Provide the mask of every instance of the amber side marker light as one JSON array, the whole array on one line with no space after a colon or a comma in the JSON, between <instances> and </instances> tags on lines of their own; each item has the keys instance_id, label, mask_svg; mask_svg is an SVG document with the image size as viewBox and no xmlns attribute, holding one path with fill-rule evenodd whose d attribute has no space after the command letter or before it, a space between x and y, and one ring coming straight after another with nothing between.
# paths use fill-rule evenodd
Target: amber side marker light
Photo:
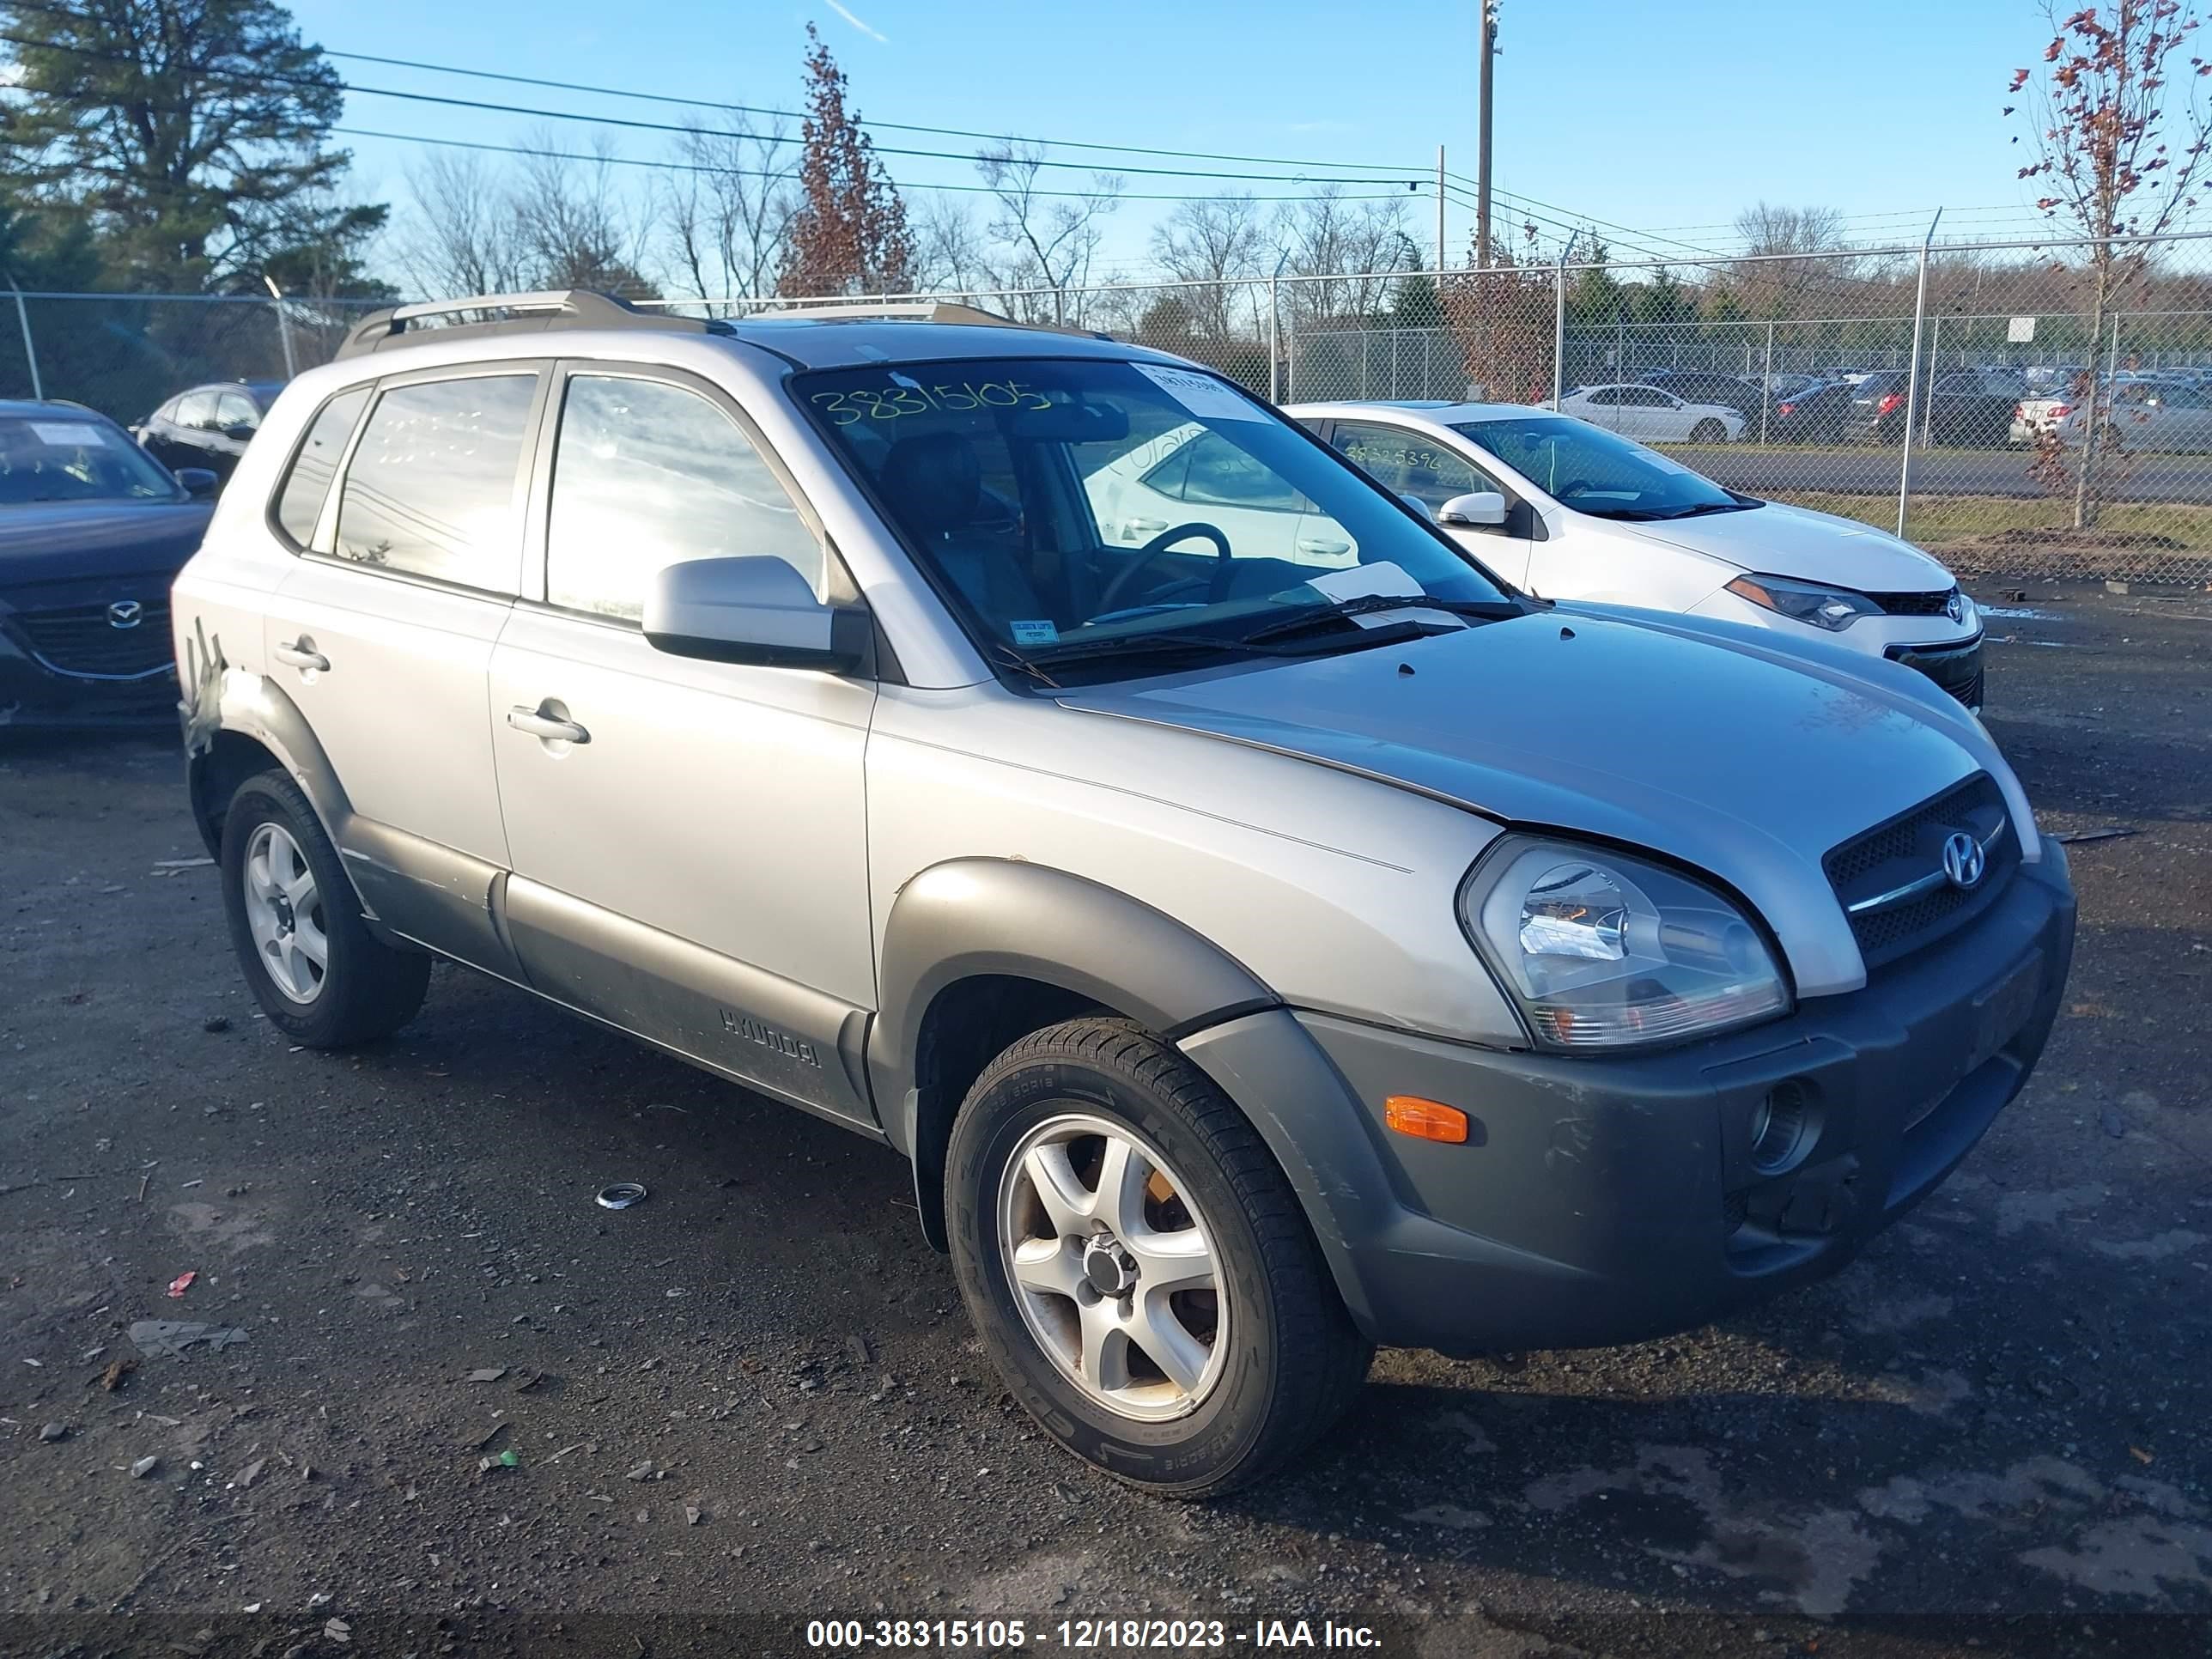
<instances>
[{"instance_id":1,"label":"amber side marker light","mask_svg":"<svg viewBox=\"0 0 2212 1659\"><path fill-rule=\"evenodd\" d=\"M1464 1144L1468 1137L1468 1120L1464 1111L1440 1103L1417 1097L1393 1095L1385 1100L1385 1120L1388 1128L1411 1137L1448 1144Z\"/></svg>"}]
</instances>

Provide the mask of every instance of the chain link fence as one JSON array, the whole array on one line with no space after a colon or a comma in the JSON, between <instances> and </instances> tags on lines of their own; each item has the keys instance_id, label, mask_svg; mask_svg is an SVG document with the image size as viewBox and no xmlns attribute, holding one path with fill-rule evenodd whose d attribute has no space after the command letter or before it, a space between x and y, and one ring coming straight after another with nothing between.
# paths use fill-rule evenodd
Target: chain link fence
<instances>
[{"instance_id":1,"label":"chain link fence","mask_svg":"<svg viewBox=\"0 0 2212 1659\"><path fill-rule=\"evenodd\" d=\"M1277 402L1484 399L1553 406L1662 449L1735 490L1840 514L1905 535L1968 574L2212 582L2212 234L2106 244L1992 243L1670 262L1568 263L1436 273L1395 270L882 297L886 303L960 301L1024 321L1093 330L1200 361ZM178 390L202 381L280 378L327 359L373 301L28 295L0 296L18 326L0 329L0 394L70 398L133 422ZM671 308L722 316L853 301L667 300Z\"/></svg>"}]
</instances>

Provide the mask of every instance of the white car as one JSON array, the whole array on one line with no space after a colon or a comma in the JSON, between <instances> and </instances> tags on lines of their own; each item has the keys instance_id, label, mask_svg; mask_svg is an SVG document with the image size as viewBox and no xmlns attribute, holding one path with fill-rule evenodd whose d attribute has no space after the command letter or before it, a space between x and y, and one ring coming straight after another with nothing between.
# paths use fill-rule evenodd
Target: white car
<instances>
[{"instance_id":1,"label":"white car","mask_svg":"<svg viewBox=\"0 0 2212 1659\"><path fill-rule=\"evenodd\" d=\"M1923 551L1863 522L1732 493L1664 455L1566 415L1513 404L1344 403L1294 404L1286 411L1433 519L1489 568L1545 599L1611 603L1711 617L1850 647L1919 670L1977 711L1983 699L1982 626L1976 607L1942 565Z\"/></svg>"},{"instance_id":2,"label":"white car","mask_svg":"<svg viewBox=\"0 0 2212 1659\"><path fill-rule=\"evenodd\" d=\"M1203 424L1187 421L1145 441L1084 476L1083 482L1103 543L1115 548L1140 548L1172 526L1199 518L1228 532L1238 550L1296 565L1340 569L1358 562L1356 546L1349 533L1253 457Z\"/></svg>"},{"instance_id":3,"label":"white car","mask_svg":"<svg viewBox=\"0 0 2212 1659\"><path fill-rule=\"evenodd\" d=\"M2119 375L2104 389L2110 424L2125 450L2136 453L2200 453L2212 452L2212 397L2195 385L2171 374ZM2088 414L2078 392L2063 388L2052 394L2021 401L2015 410L2010 436L2014 444L2035 444L2052 430L2069 449L2085 446Z\"/></svg>"},{"instance_id":4,"label":"white car","mask_svg":"<svg viewBox=\"0 0 2212 1659\"><path fill-rule=\"evenodd\" d=\"M1720 404L1688 403L1656 386L1621 383L1578 387L1560 399L1560 410L1628 437L1647 441L1716 443L1740 440L1747 423L1739 410Z\"/></svg>"}]
</instances>

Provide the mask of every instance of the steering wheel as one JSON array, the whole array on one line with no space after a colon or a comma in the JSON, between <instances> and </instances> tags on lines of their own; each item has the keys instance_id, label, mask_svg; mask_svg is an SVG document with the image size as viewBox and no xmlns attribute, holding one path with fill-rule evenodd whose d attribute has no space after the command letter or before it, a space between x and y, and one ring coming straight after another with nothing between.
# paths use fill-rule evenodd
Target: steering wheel
<instances>
[{"instance_id":1,"label":"steering wheel","mask_svg":"<svg viewBox=\"0 0 2212 1659\"><path fill-rule=\"evenodd\" d=\"M1176 543L1194 535L1212 541L1217 550L1217 562L1208 589L1208 603L1218 603L1226 597L1229 582L1233 572L1231 546L1227 538L1219 529L1209 524L1194 521L1174 526L1158 534L1139 549L1130 561L1111 579L1098 601L1101 613L1115 610L1117 600L1139 574Z\"/></svg>"}]
</instances>

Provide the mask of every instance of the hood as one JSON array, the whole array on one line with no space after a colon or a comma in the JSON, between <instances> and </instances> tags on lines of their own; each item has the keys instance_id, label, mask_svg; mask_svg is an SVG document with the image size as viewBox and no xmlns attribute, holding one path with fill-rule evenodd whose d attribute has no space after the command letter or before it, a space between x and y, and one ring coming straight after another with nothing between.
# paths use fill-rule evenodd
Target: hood
<instances>
[{"instance_id":1,"label":"hood","mask_svg":"<svg viewBox=\"0 0 2212 1659\"><path fill-rule=\"evenodd\" d=\"M27 584L106 575L155 573L173 575L198 549L213 509L207 502L150 502L43 503L0 507L0 595Z\"/></svg>"},{"instance_id":2,"label":"hood","mask_svg":"<svg viewBox=\"0 0 2212 1659\"><path fill-rule=\"evenodd\" d=\"M1943 589L1952 585L1953 576L1937 561L1890 534L1857 520L1770 501L1757 509L1654 524L1613 523L1607 528L1626 531L1640 538L1683 549L1752 571L1869 592L1915 592Z\"/></svg>"},{"instance_id":3,"label":"hood","mask_svg":"<svg viewBox=\"0 0 2212 1659\"><path fill-rule=\"evenodd\" d=\"M1863 961L1820 863L1826 850L1985 768L2007 787L2025 846L2034 846L2016 782L1971 717L1938 707L1910 671L1833 652L1802 653L1772 645L1756 629L1678 626L1684 619L1567 606L1395 647L1064 692L1068 708L1174 726L1342 767L1455 803L1509 823L1567 831L1657 851L1716 876L1747 897L1782 939L1802 994L1853 989L1864 981Z\"/></svg>"}]
</instances>

